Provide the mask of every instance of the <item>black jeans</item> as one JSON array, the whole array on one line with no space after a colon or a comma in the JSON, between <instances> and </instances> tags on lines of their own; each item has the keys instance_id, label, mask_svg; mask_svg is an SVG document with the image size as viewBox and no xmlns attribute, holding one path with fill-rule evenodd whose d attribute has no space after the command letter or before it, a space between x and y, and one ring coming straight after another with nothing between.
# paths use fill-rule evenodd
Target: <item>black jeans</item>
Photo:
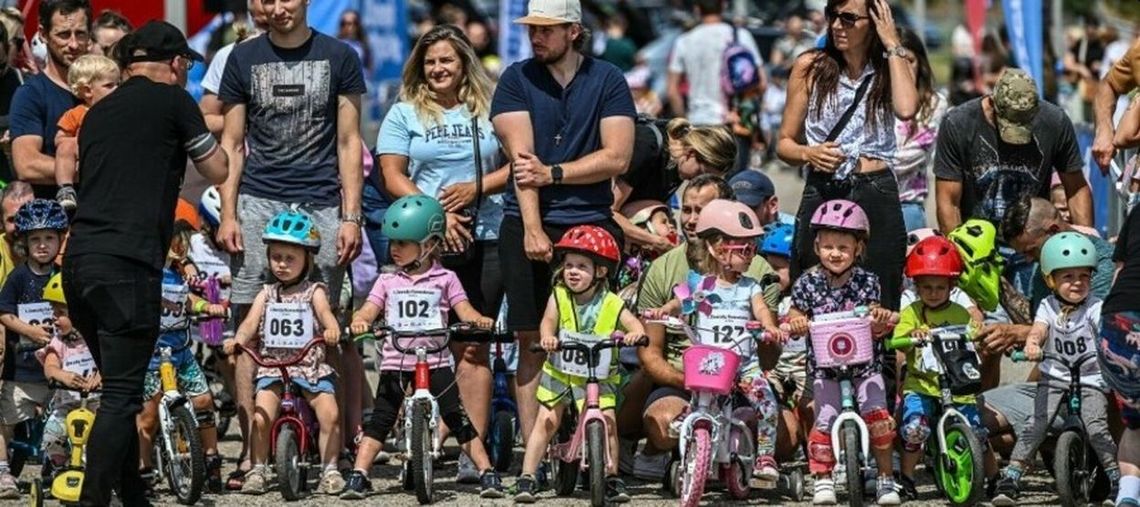
<instances>
[{"instance_id":1,"label":"black jeans","mask_svg":"<svg viewBox=\"0 0 1140 507\"><path fill-rule=\"evenodd\" d=\"M142 408L144 377L159 334L161 272L146 264L117 256L88 254L66 257L63 269L63 284L71 318L76 328L86 339L102 375L103 389L100 406L88 445L86 474L80 499L82 505L103 506L110 505L112 490L116 491L124 506L150 505L144 494L138 469L139 443L135 418Z\"/></svg>"},{"instance_id":2,"label":"black jeans","mask_svg":"<svg viewBox=\"0 0 1140 507\"><path fill-rule=\"evenodd\" d=\"M503 272L499 257L499 251L498 240L481 240L473 243L468 247L472 249L472 255L469 261L462 265L451 268L456 274L473 307L485 316L496 319L506 292L503 283Z\"/></svg>"},{"instance_id":3,"label":"black jeans","mask_svg":"<svg viewBox=\"0 0 1140 507\"><path fill-rule=\"evenodd\" d=\"M857 203L867 215L870 226L870 236L859 264L879 277L881 306L898 311L902 288L902 267L905 259L906 233L896 179L890 169L852 174L846 180L834 181L830 173L812 172L807 177L797 217L796 233L791 268L791 280L797 279L801 273L819 262L814 250L814 234L810 226L811 218L817 207L827 200L846 199ZM888 407L893 411L895 396L896 376L894 356L882 349L884 382L887 388Z\"/></svg>"}]
</instances>

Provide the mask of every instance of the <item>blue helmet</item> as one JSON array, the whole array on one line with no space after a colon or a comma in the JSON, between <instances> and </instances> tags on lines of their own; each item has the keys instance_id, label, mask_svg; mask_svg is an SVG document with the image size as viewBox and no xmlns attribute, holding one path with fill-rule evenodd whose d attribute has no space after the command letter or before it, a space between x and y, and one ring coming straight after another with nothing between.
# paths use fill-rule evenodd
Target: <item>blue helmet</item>
<instances>
[{"instance_id":1,"label":"blue helmet","mask_svg":"<svg viewBox=\"0 0 1140 507\"><path fill-rule=\"evenodd\" d=\"M220 193L216 186L211 185L205 189L199 201L198 210L200 216L215 229L220 225L221 207L221 200Z\"/></svg>"},{"instance_id":2,"label":"blue helmet","mask_svg":"<svg viewBox=\"0 0 1140 507\"><path fill-rule=\"evenodd\" d=\"M38 230L53 230L62 232L68 230L68 219L64 210L57 201L45 199L35 199L20 207L15 218L16 232L21 235Z\"/></svg>"},{"instance_id":3,"label":"blue helmet","mask_svg":"<svg viewBox=\"0 0 1140 507\"><path fill-rule=\"evenodd\" d=\"M286 210L278 213L270 219L262 236L263 242L279 242L301 246L316 253L322 244L320 234L310 216L298 210Z\"/></svg>"},{"instance_id":4,"label":"blue helmet","mask_svg":"<svg viewBox=\"0 0 1140 507\"><path fill-rule=\"evenodd\" d=\"M771 226L762 238L760 249L761 254L766 255L774 255L788 258L792 258L792 246L794 242L795 234L795 229L794 225L785 223L778 223Z\"/></svg>"}]
</instances>

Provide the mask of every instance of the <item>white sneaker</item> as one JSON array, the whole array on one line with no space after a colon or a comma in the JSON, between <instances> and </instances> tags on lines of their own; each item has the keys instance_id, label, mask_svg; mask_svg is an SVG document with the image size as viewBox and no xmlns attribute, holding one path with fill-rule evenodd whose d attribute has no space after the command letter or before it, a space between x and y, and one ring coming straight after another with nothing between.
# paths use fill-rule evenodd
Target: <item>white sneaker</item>
<instances>
[{"instance_id":1,"label":"white sneaker","mask_svg":"<svg viewBox=\"0 0 1140 507\"><path fill-rule=\"evenodd\" d=\"M813 505L836 505L837 501L833 480L828 478L817 478L814 482L814 492L812 501Z\"/></svg>"},{"instance_id":2,"label":"white sneaker","mask_svg":"<svg viewBox=\"0 0 1140 507\"><path fill-rule=\"evenodd\" d=\"M662 481L665 477L670 459L670 453L666 452L662 452L657 454L647 455L643 453L639 453L634 457L633 476L639 479L649 481Z\"/></svg>"},{"instance_id":3,"label":"white sneaker","mask_svg":"<svg viewBox=\"0 0 1140 507\"><path fill-rule=\"evenodd\" d=\"M638 441L621 438L619 441L619 473L623 475L634 475L634 471L638 444Z\"/></svg>"},{"instance_id":4,"label":"white sneaker","mask_svg":"<svg viewBox=\"0 0 1140 507\"><path fill-rule=\"evenodd\" d=\"M480 471L477 470L474 464L466 454L460 453L458 464L458 470L456 478L456 482L462 484L479 484L481 477Z\"/></svg>"}]
</instances>

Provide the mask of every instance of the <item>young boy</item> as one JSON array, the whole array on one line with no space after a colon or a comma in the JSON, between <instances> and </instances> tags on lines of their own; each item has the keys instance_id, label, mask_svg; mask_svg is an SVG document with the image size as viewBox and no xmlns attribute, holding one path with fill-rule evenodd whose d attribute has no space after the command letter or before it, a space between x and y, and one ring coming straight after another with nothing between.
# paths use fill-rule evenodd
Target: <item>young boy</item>
<instances>
[{"instance_id":1,"label":"young boy","mask_svg":"<svg viewBox=\"0 0 1140 507\"><path fill-rule=\"evenodd\" d=\"M962 263L956 247L941 235L932 235L914 245L907 258L905 274L914 280L918 299L903 309L888 348L905 352L907 369L903 389L902 423L899 430L904 447L900 470L900 483L904 497L916 499L917 493L913 476L916 465L922 458L922 450L932 432L932 427L936 421L935 407L941 395L938 373L922 358L928 352L922 347L913 345L914 341L928 339L930 329L946 326L969 324L974 320L968 310L951 299L951 293L962 270ZM954 396L955 406L968 420L979 440L986 442L985 429L981 422L974 395ZM991 474L996 467L987 452L986 468Z\"/></svg>"},{"instance_id":2,"label":"young boy","mask_svg":"<svg viewBox=\"0 0 1140 507\"><path fill-rule=\"evenodd\" d=\"M78 136L85 115L89 108L116 89L120 80L120 69L114 61L102 55L84 55L76 60L69 69L67 78L70 89L83 103L65 112L58 122L59 129L55 139L56 152L55 159L55 172L56 182L60 187L55 198L69 213L73 213L77 205L76 193L73 186L77 174L78 152Z\"/></svg>"},{"instance_id":3,"label":"young boy","mask_svg":"<svg viewBox=\"0 0 1140 507\"><path fill-rule=\"evenodd\" d=\"M4 381L0 391L0 498L19 498L15 480L9 469L7 450L15 425L38 416L51 394L42 368L35 356L35 351L49 343L52 338L54 314L50 303L43 299L44 288L55 271L55 260L59 252L62 238L68 227L67 217L59 204L51 200L35 199L22 206L16 214L17 248L26 251L26 262L15 268L0 291L0 323L7 329L4 359Z\"/></svg>"}]
</instances>

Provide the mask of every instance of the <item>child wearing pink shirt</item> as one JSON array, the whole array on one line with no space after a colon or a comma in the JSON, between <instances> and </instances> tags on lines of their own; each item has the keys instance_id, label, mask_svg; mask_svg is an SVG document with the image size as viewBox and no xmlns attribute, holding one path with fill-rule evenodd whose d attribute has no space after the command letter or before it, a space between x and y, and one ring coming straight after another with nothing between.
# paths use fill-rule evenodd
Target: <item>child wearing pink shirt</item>
<instances>
[{"instance_id":1,"label":"child wearing pink shirt","mask_svg":"<svg viewBox=\"0 0 1140 507\"><path fill-rule=\"evenodd\" d=\"M362 307L354 315L350 330L355 335L365 334L377 318L383 315L388 326L399 331L427 331L446 327L448 311L453 310L461 321L473 323L482 328L491 328L494 320L480 314L470 303L455 273L442 267L438 259L444 240L445 214L439 202L422 194L402 197L391 205L383 220L383 234L389 238L391 259L399 270L380 275ZM414 372L415 358L401 353L387 341L382 344L380 375L374 407L357 452L356 460L341 499L362 499L371 492L369 470L387 435L394 425ZM431 369L430 391L437 399L441 417L464 451L482 473L480 494L484 498L501 498L502 492L501 479L492 467L482 442L463 410L450 361L450 349L446 349L427 358ZM412 349L427 337L400 342L402 347Z\"/></svg>"}]
</instances>

